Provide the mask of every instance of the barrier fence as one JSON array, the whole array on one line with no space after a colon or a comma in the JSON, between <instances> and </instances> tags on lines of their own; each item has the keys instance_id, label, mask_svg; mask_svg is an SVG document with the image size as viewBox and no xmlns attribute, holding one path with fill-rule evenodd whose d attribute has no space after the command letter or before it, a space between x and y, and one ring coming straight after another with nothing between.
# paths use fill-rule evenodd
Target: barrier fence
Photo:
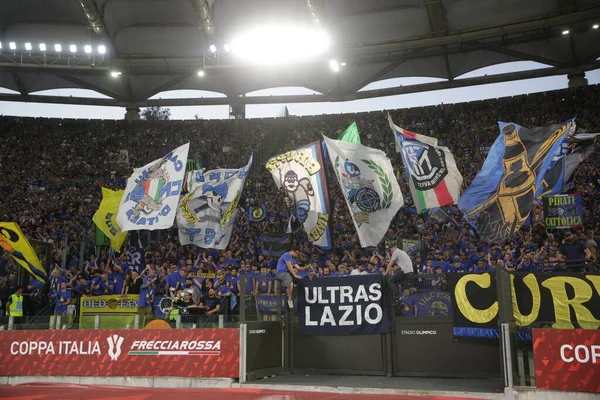
<instances>
[{"instance_id":1,"label":"barrier fence","mask_svg":"<svg viewBox=\"0 0 600 400\"><path fill-rule=\"evenodd\" d=\"M600 326L600 275L591 272L588 266L579 265L579 272L515 273L498 264L492 273L413 275L400 282L398 302L392 302L383 279L369 280L354 276L356 286L345 286L350 304L357 299L364 283L364 301L379 301L388 324L381 331L364 331L359 335L331 335L334 330L322 330L325 334L306 334L301 325L307 321L318 328L323 322L339 328L340 313L329 317L317 317L319 310L334 308L332 299L322 292L300 306L311 308L311 317L299 320L299 303L290 309L281 282L269 276L241 276L235 292L221 298L221 312L211 316L186 312L182 308L172 319L169 312L176 308L161 298L150 315L135 312L136 297L82 297L77 313L72 318L63 314L37 319L36 326L26 326L26 332L0 333L4 347L17 340L43 338L47 342L74 334L88 339L93 353L94 341L99 343L101 353L110 359L108 339L115 334L133 346L136 341L153 342L148 339L135 339L139 328L147 327L150 322L159 320L185 337L235 329L239 338L240 355L237 376L243 382L283 372L402 376L503 378L505 387L528 386L558 390L600 391L600 378L597 366L600 355L600 345L596 331ZM563 384L559 388L551 379L541 354L563 371ZM24 322L2 316L0 323L1 330L22 330ZM335 286L338 278L316 278L315 284L322 287ZM362 307L363 315L375 319L375 308ZM383 301L371 285L375 282L381 286ZM57 335L53 330L86 328ZM364 323L355 314L348 320L354 324ZM0 354L13 354L15 349L0 349ZM598 386L588 383L586 376L591 376ZM305 280L301 288L314 287ZM152 349L131 351L164 351ZM155 340L163 340L158 332ZM354 311L342 304L349 313ZM331 295L339 292L327 290Z\"/></svg>"}]
</instances>

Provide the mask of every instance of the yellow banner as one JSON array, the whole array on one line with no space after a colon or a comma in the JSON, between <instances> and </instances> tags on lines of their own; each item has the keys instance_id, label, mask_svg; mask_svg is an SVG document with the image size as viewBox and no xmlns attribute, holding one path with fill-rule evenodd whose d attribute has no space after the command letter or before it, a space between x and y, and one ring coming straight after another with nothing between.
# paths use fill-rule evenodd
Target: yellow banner
<instances>
[{"instance_id":1,"label":"yellow banner","mask_svg":"<svg viewBox=\"0 0 600 400\"><path fill-rule=\"evenodd\" d=\"M115 191L102 187L102 194L103 198L99 207L92 219L97 226L110 240L111 246L115 251L119 252L124 242L128 232L122 232L116 221L116 217L124 192L123 190Z\"/></svg>"},{"instance_id":2,"label":"yellow banner","mask_svg":"<svg viewBox=\"0 0 600 400\"><path fill-rule=\"evenodd\" d=\"M42 282L46 282L47 278L46 272L37 255L24 235L17 223L13 222L0 222L0 247L7 252L24 268L38 280Z\"/></svg>"},{"instance_id":3,"label":"yellow banner","mask_svg":"<svg viewBox=\"0 0 600 400\"><path fill-rule=\"evenodd\" d=\"M100 329L123 329L128 327L133 329L135 321L135 314L120 314L116 315L100 315ZM79 329L95 329L95 316L91 315L85 315L80 317L79 324Z\"/></svg>"},{"instance_id":4,"label":"yellow banner","mask_svg":"<svg viewBox=\"0 0 600 400\"><path fill-rule=\"evenodd\" d=\"M138 309L138 305L139 295L128 295L124 297L120 295L103 295L99 296L82 296L80 300L80 316L102 314L135 314Z\"/></svg>"}]
</instances>

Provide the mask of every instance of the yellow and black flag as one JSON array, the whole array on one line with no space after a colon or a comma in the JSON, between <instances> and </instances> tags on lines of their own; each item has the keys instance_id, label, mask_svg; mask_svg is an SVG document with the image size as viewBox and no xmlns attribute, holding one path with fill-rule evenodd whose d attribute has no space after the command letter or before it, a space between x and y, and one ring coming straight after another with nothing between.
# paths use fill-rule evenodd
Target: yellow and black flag
<instances>
[{"instance_id":1,"label":"yellow and black flag","mask_svg":"<svg viewBox=\"0 0 600 400\"><path fill-rule=\"evenodd\" d=\"M499 122L500 134L490 149L488 156L481 169L470 186L463 193L459 201L458 206L468 220L476 229L481 239L488 242L501 243L512 238L515 230L520 228L530 215L534 202L536 191L543 184L546 173L550 168L554 157L564 140L575 132L575 122L572 118L565 123L536 128L525 128L513 123Z\"/></svg>"},{"instance_id":2,"label":"yellow and black flag","mask_svg":"<svg viewBox=\"0 0 600 400\"><path fill-rule=\"evenodd\" d=\"M35 278L41 282L47 282L47 274L38 257L27 239L16 222L0 222L0 247L7 252L24 268Z\"/></svg>"},{"instance_id":3,"label":"yellow and black flag","mask_svg":"<svg viewBox=\"0 0 600 400\"><path fill-rule=\"evenodd\" d=\"M127 232L122 232L116 221L117 214L124 192L123 190L115 191L102 187L102 194L103 198L99 207L92 219L96 225L110 240L111 246L115 251L119 252L127 236Z\"/></svg>"}]
</instances>

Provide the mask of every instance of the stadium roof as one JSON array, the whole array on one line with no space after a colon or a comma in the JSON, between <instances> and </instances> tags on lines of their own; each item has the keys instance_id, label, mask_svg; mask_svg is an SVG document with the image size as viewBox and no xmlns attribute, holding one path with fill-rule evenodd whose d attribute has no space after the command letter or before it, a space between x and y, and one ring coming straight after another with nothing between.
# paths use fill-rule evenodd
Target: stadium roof
<instances>
[{"instance_id":1,"label":"stadium roof","mask_svg":"<svg viewBox=\"0 0 600 400\"><path fill-rule=\"evenodd\" d=\"M542 76L579 73L599 67L600 43L600 0L252 0L1 0L0 12L0 86L21 93L0 95L0 100L109 105L189 105L310 101L339 101ZM334 39L328 55L310 62L272 69L239 63L222 48L240 27L261 24L268 22L317 24ZM521 60L530 60L548 65L547 69L470 79L453 79L466 73L489 65ZM417 76L443 78L444 82L371 91L358 91L372 82L388 78ZM225 93L228 98L146 100L158 93L177 89L195 89ZM88 99L33 95L38 91L58 88L85 88L107 95L111 99ZM280 86L303 86L323 95L244 97L247 92ZM332 57L346 64L339 73L332 73L328 63ZM98 46L105 46L106 54L100 54ZM48 47L43 53L39 48L41 42ZM214 44L219 50L214 53L208 49ZM198 69L206 72L204 77L198 77ZM55 44L61 44L61 52L56 52Z\"/></svg>"}]
</instances>

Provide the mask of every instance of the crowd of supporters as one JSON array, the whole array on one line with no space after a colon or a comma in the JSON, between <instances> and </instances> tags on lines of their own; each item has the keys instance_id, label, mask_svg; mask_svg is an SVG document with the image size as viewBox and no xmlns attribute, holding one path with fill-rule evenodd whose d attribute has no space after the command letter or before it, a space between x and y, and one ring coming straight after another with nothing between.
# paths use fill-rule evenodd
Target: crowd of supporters
<instances>
[{"instance_id":1,"label":"crowd of supporters","mask_svg":"<svg viewBox=\"0 0 600 400\"><path fill-rule=\"evenodd\" d=\"M499 262L516 271L566 269L564 259L596 259L600 233L596 228L600 219L600 156L596 151L575 171L572 190L583 194L585 228L574 230L571 239L561 231L549 232L542 226L523 228L516 233L513 240L498 246L480 242L454 206L445 209L448 218L440 221L415 212L399 155L395 153L394 139L384 112L306 117L290 117L267 120L179 121L139 121L61 120L0 117L0 219L17 222L30 239L51 244L50 288L33 281L28 286L29 294L58 293L63 283L74 298L82 295L152 293L169 295L172 289L187 289L193 303L206 305L206 299L239 294L239 276L250 275L256 278L274 276L277 259L263 256L260 232L286 232L289 211L269 174L261 165L269 156L319 140L323 134L334 138L351 123L356 120L363 144L384 150L391 159L406 203L394 219L380 248L361 249L338 183L330 179L329 186L332 210L333 251L324 252L311 245L301 229L295 230L294 239L300 246L303 263L313 267L300 273L312 277L382 272L387 258L385 243L408 239L426 242L426 250L414 255L413 262L419 273L440 274L448 272L489 271ZM190 158L198 159L205 169L241 167L254 149L255 161L238 213L231 242L225 252L179 245L175 231L155 232L145 244L144 267L134 270L123 255L112 256L104 248L99 254L94 246L94 231L91 219L101 200L100 187L123 189L131 169L157 159L187 141L191 142ZM529 127L546 125L577 117L577 132L600 132L600 86L589 87L494 100L394 111L390 112L396 124L411 131L437 137L453 151L466 188L478 172L498 132L497 121L510 121ZM4 301L16 288L16 264L4 252L0 257L0 300ZM259 223L249 222L246 208L265 203L270 217ZM246 290L259 294L274 294L276 288L266 279L253 279ZM435 286L442 287L442 279L432 278Z\"/></svg>"}]
</instances>

